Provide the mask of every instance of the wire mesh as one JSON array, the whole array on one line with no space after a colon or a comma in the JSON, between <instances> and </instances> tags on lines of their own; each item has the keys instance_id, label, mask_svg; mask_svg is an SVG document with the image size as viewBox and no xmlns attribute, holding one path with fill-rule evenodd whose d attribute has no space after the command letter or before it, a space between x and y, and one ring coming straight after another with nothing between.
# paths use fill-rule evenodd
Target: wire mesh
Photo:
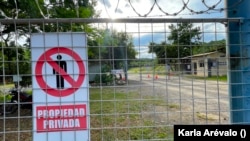
<instances>
[{"instance_id":1,"label":"wire mesh","mask_svg":"<svg viewBox=\"0 0 250 141\"><path fill-rule=\"evenodd\" d=\"M97 141L126 140L173 140L173 124L230 124L230 115L228 85L226 78L228 70L228 58L226 52L226 44L227 34L226 25L231 22L238 22L238 19L119 19L115 20L107 19L50 19L46 20L36 19L23 19L21 20L1 20L1 67L1 109L7 111L8 107L16 108L15 112L2 114L0 122L0 140L7 141L31 141L33 134L38 131L33 129L33 119L32 110L28 108L23 108L22 98L18 96L16 104L10 101L9 90L18 89L29 94L37 90L32 85L33 77L31 65L38 62L31 59L30 37L32 33L48 33L85 32L88 37L87 43L88 55L88 71L85 76L89 78L89 103L90 113L86 116L90 118L89 122L90 140ZM86 23L91 27L91 33L87 28ZM29 100L25 105L31 104ZM187 23L187 28L182 26ZM194 27L188 27L191 23ZM193 30L195 28L199 31Z\"/></svg>"}]
</instances>

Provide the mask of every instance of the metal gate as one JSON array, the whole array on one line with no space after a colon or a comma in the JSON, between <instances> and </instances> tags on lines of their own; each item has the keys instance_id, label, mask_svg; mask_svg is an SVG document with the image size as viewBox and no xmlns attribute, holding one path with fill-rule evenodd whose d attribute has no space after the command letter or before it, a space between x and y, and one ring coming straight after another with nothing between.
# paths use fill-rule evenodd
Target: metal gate
<instances>
[{"instance_id":1,"label":"metal gate","mask_svg":"<svg viewBox=\"0 0 250 141\"><path fill-rule=\"evenodd\" d=\"M173 140L173 124L230 124L230 110L227 78L228 68L228 58L226 50L227 32L226 26L230 23L238 23L240 19L175 19L155 18L133 19L34 19L0 20L1 46L1 77L1 103L2 109L9 110L10 105L15 105L12 113L5 112L0 118L0 140L7 141L31 141L36 130L33 129L33 122L36 118L30 108L22 108L33 103L30 101L22 102L22 97L18 97L14 103L11 102L10 90L17 89L20 96L22 91L29 95L37 89L32 86L33 76L31 63L40 63L31 59L31 53L30 38L33 33L54 33L58 34L65 33L87 33L88 71L85 76L89 79L87 88L89 92L89 127L84 130L89 130L91 140L96 141L129 140Z\"/></svg>"}]
</instances>

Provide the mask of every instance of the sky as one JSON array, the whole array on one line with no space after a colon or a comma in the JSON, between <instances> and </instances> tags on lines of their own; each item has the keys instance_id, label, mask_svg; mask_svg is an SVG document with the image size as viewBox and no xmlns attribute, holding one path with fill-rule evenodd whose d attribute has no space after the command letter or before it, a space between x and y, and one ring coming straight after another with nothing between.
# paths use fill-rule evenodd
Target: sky
<instances>
[{"instance_id":1,"label":"sky","mask_svg":"<svg viewBox=\"0 0 250 141\"><path fill-rule=\"evenodd\" d=\"M97 0L97 5L96 10L100 12L100 18L109 18L113 19L120 18L225 18L225 14L224 11L220 11L221 8L224 8L224 0L204 0L204 4L201 0L156 0L157 3L155 3L155 0ZM160 39L164 38L165 34L155 34L152 38L152 34L146 33L140 33L140 37L138 34L133 34L135 49L139 52L137 58L154 58L155 56L154 54L148 53L148 47L149 42L153 40L154 42L161 41ZM216 40L223 39L225 35L223 34L214 34L216 30L216 32L224 32L225 29L223 25L208 24L198 25L203 27L202 29L209 33L203 36L205 43L212 40ZM135 25L131 25L131 27L128 25L125 30L132 30ZM211 10L207 12L208 7L211 7L214 6L215 10ZM119 31L121 27L119 24L115 27ZM145 24L145 28L139 30L141 31L148 30ZM138 32L138 29L134 28L134 31ZM184 2L187 5L184 8ZM190 12L191 11L195 12L196 14ZM158 29L159 31L164 29ZM198 13L204 13L202 14L197 14ZM137 41L140 40L140 42Z\"/></svg>"},{"instance_id":2,"label":"sky","mask_svg":"<svg viewBox=\"0 0 250 141\"><path fill-rule=\"evenodd\" d=\"M96 9L101 11L101 17L106 18L128 18L137 17L140 15L147 15L147 17L162 17L167 18L167 17L164 13L164 12L172 15L175 13L179 13L178 14L177 16L167 16L170 18L181 18L192 17L213 18L220 18L224 17L224 13L219 12L215 10L216 11L211 11L207 14L191 15L189 10L193 10L195 12L201 12L207 10L207 7L210 7L215 6L215 9L219 9L224 8L224 0L204 0L204 3L202 3L202 0L156 0L158 4L154 3L155 0L97 0L97 5ZM182 2L186 2L187 5L184 10L182 10L184 3ZM162 10L161 12L159 9L160 7ZM153 8L151 12L151 10L152 6Z\"/></svg>"}]
</instances>

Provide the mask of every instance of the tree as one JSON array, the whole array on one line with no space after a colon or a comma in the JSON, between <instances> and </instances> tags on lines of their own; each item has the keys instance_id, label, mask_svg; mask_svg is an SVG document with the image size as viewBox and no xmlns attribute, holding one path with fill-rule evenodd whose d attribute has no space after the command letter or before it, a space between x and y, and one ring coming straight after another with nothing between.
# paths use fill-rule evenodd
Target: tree
<instances>
[{"instance_id":1,"label":"tree","mask_svg":"<svg viewBox=\"0 0 250 141\"><path fill-rule=\"evenodd\" d=\"M88 18L98 16L95 11L94 8L96 4L95 0L90 1L88 0L81 0L77 1L73 0L50 0L50 2L43 0L0 0L0 19L26 19L39 18L43 19L54 18ZM20 26L13 24L0 25L1 35L1 47L3 51L4 49L4 54L2 54L2 58L6 61L21 61L19 57L22 56L29 57L30 52L29 45L29 35L26 33L35 32L53 32L76 31L83 31L89 34L88 38L89 37L95 37L95 35L91 35L96 30L87 24L72 24L52 23L48 23L41 26L34 24L29 25L31 26ZM18 72L23 74L27 74L31 72L30 62L28 63L22 63L17 66L17 64L7 63L6 62L7 66L4 66L4 70L5 75L12 75ZM20 38L24 38L27 42L23 44L19 44L17 42ZM3 67L1 63L0 67ZM17 72L14 72L15 69Z\"/></svg>"},{"instance_id":2,"label":"tree","mask_svg":"<svg viewBox=\"0 0 250 141\"><path fill-rule=\"evenodd\" d=\"M149 46L147 47L149 47L149 51L147 52L151 53L155 53L157 57L158 61L158 63L163 64L169 63L169 62L173 61L173 58L176 58L177 53L178 55L178 50L176 50L176 47L170 44L168 44L165 42L163 42L159 44L157 44L153 42L151 42Z\"/></svg>"},{"instance_id":3,"label":"tree","mask_svg":"<svg viewBox=\"0 0 250 141\"><path fill-rule=\"evenodd\" d=\"M193 24L191 23L178 23L177 25L171 24L169 27L171 31L170 35L168 36L168 40L172 42L172 45L174 45L178 51L178 54L176 54L176 57L180 58L192 55L192 51L191 53L193 47L199 45L200 43L200 38L201 40L200 33L201 35L200 28L198 27L193 27Z\"/></svg>"},{"instance_id":4,"label":"tree","mask_svg":"<svg viewBox=\"0 0 250 141\"><path fill-rule=\"evenodd\" d=\"M108 30L104 30L102 33L103 40L102 38L100 45L103 48L100 48L100 55L101 53L100 59L106 60L107 61L103 63L110 65L108 66L111 66L111 69L123 69L127 79L127 77L126 73L128 68L128 64L134 59L136 58L136 54L137 54L134 48L132 37L133 36L129 36L127 33L123 32L118 32L115 30L112 31Z\"/></svg>"},{"instance_id":5,"label":"tree","mask_svg":"<svg viewBox=\"0 0 250 141\"><path fill-rule=\"evenodd\" d=\"M204 42L202 45L194 47L193 50L193 55L198 54L209 52L218 51L224 53L226 53L226 40L224 39L220 40L207 42Z\"/></svg>"},{"instance_id":6,"label":"tree","mask_svg":"<svg viewBox=\"0 0 250 141\"><path fill-rule=\"evenodd\" d=\"M130 60L135 59L136 55L136 51L135 51L132 39L133 38L126 33L124 32L111 31L113 32L107 30L104 34L104 41L102 45L100 46L104 46L107 48L103 51L104 53L102 56L109 59L109 63L113 66L114 66L114 69L127 68L127 63L131 62L130 61Z\"/></svg>"},{"instance_id":7,"label":"tree","mask_svg":"<svg viewBox=\"0 0 250 141\"><path fill-rule=\"evenodd\" d=\"M171 30L169 37L168 35L168 39L169 43L163 42L159 44L151 42L149 46L149 53L155 53L157 57L158 61L158 63L162 63L175 62L180 58L192 55L192 50L195 46L199 46L200 44L199 39L200 41L200 28L198 27L193 27L193 24L189 23L179 23L176 25L172 24L169 26L170 32Z\"/></svg>"},{"instance_id":8,"label":"tree","mask_svg":"<svg viewBox=\"0 0 250 141\"><path fill-rule=\"evenodd\" d=\"M12 79L11 75L22 74L22 78L23 82L30 83L31 78L26 74L31 74L31 69L28 68L31 68L30 58L31 58L30 50L31 49L20 46L16 46L13 42L11 42L8 47L4 46L3 47L3 43L1 43L1 50L2 50L0 58L1 58L2 64L0 64L1 71L2 71L1 76L6 78L4 79L7 80ZM3 80L2 78L1 81Z\"/></svg>"},{"instance_id":9,"label":"tree","mask_svg":"<svg viewBox=\"0 0 250 141\"><path fill-rule=\"evenodd\" d=\"M91 63L100 65L99 64L101 60L101 71L102 75L96 75L95 80L95 81L99 83L102 79L102 83L106 83L111 78L110 75L106 74L107 72L111 72L111 69L123 69L125 73L125 77L127 78L127 74L126 73L128 68L128 64L133 61L136 57L136 52L134 48L133 41L131 36L124 32L118 32L115 30L112 31L108 29L104 30L98 30L94 39L90 41L91 46L88 49L88 57L94 61L89 62Z\"/></svg>"},{"instance_id":10,"label":"tree","mask_svg":"<svg viewBox=\"0 0 250 141\"><path fill-rule=\"evenodd\" d=\"M96 4L96 0L90 0L92 1L86 0L36 0L0 0L1 5L0 6L0 18L8 19L29 18L42 18L46 19L51 18L87 18L96 15L94 8Z\"/></svg>"}]
</instances>

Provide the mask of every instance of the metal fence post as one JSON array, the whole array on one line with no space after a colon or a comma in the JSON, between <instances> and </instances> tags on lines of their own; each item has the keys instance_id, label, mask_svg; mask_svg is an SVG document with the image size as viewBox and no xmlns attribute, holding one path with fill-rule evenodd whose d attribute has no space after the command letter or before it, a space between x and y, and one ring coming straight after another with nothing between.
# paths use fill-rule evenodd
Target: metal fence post
<instances>
[{"instance_id":1,"label":"metal fence post","mask_svg":"<svg viewBox=\"0 0 250 141\"><path fill-rule=\"evenodd\" d=\"M249 19L250 17L249 13L250 11L250 1L243 1L227 0L226 3L227 8L234 7L230 10L227 10L227 18L241 17L242 18L241 22L237 23L229 23L228 28L228 32L227 53L229 60L229 70L228 75L229 79L229 89L231 110L231 123L250 123L250 110L249 112L250 104L250 70L249 72L250 66L250 60L248 59L250 55L249 47L250 43L250 33L249 35L250 23ZM238 2L237 6L234 5Z\"/></svg>"}]
</instances>

